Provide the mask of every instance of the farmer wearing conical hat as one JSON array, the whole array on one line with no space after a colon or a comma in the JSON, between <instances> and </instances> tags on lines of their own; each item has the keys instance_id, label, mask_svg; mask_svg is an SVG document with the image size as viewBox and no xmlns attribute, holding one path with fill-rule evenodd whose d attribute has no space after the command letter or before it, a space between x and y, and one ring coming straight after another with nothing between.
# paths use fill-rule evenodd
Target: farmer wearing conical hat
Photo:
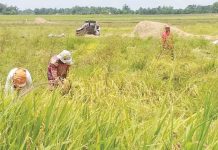
<instances>
[{"instance_id":1,"label":"farmer wearing conical hat","mask_svg":"<svg viewBox=\"0 0 218 150\"><path fill-rule=\"evenodd\" d=\"M12 69L9 73L7 77L7 80L5 86L5 93L7 94L15 92L15 91L20 92L24 92L30 88L32 84L32 79L30 74L28 70L23 68L16 68Z\"/></svg>"},{"instance_id":2,"label":"farmer wearing conical hat","mask_svg":"<svg viewBox=\"0 0 218 150\"><path fill-rule=\"evenodd\" d=\"M173 48L174 48L173 41L173 36L171 32L170 26L166 25L164 28L164 32L162 34L162 46L163 50L169 50L171 53L173 59L174 59L174 55Z\"/></svg>"},{"instance_id":3,"label":"farmer wearing conical hat","mask_svg":"<svg viewBox=\"0 0 218 150\"><path fill-rule=\"evenodd\" d=\"M49 83L51 87L58 87L56 86L61 85L66 82L65 80L68 74L70 66L71 66L73 62L72 59L71 53L67 50L63 50L60 54L53 56L50 61L48 67L48 77Z\"/></svg>"}]
</instances>

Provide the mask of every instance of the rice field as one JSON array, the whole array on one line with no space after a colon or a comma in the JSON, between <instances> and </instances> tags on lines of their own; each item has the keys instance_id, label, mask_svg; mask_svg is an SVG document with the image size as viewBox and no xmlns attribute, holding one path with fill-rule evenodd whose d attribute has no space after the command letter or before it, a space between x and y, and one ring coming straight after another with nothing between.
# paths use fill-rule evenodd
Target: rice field
<instances>
[{"instance_id":1,"label":"rice field","mask_svg":"<svg viewBox=\"0 0 218 150\"><path fill-rule=\"evenodd\" d=\"M131 33L138 22L146 20L156 21L171 24L187 32L195 34L218 36L218 15L180 15L164 16L112 15L104 16L100 15L62 16L56 16L0 16L0 95L0 149L6 150L25 149L44 149L49 150L64 149L76 149L80 150L97 149L146 149L170 149L177 150L184 149L191 150L195 149L202 150L218 149L218 61L218 46L212 44L212 42L201 38L175 36L175 61L171 60L170 56L167 52L158 57L161 50L160 40L151 37L143 39L137 37L125 36ZM46 85L38 86L42 83L47 82L47 67L50 57L64 49L69 49L73 54L74 64L71 68L68 78L72 81L72 88L69 94L62 96L59 89L51 92ZM23 97L4 96L4 86L8 72L15 67L25 67L31 72L35 89ZM97 38L91 37L75 37L75 30L82 25L84 21L89 19L98 20L101 26L101 36ZM34 19L38 17L44 18L53 24L34 24ZM50 33L55 34L65 33L65 38L47 38Z\"/></svg>"}]
</instances>

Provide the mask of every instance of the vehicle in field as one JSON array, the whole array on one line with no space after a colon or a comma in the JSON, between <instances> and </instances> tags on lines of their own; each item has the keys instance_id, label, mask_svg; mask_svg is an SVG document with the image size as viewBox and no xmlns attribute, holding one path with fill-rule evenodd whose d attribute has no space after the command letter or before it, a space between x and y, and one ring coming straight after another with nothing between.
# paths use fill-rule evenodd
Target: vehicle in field
<instances>
[{"instance_id":1,"label":"vehicle in field","mask_svg":"<svg viewBox=\"0 0 218 150\"><path fill-rule=\"evenodd\" d=\"M85 21L85 22L82 26L82 27L77 29L76 31L76 35L79 36L83 36L87 34L90 35L100 36L100 28L99 23L98 25L96 21L88 20L90 21Z\"/></svg>"}]
</instances>

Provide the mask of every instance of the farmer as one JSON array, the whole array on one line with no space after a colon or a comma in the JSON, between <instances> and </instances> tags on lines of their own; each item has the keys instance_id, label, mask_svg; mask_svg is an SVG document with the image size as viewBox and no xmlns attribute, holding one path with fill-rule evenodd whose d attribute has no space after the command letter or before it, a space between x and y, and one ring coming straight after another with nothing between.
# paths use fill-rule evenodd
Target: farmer
<instances>
[{"instance_id":1,"label":"farmer","mask_svg":"<svg viewBox=\"0 0 218 150\"><path fill-rule=\"evenodd\" d=\"M23 68L16 68L12 69L9 73L7 77L7 80L5 86L5 94L11 94L15 92L15 91L19 93L23 93L24 92L30 88L31 88L32 84L32 79L30 74L28 70Z\"/></svg>"},{"instance_id":2,"label":"farmer","mask_svg":"<svg viewBox=\"0 0 218 150\"><path fill-rule=\"evenodd\" d=\"M67 75L69 71L69 69L73 62L72 59L71 53L69 51L65 50L64 49L61 53L52 57L48 66L48 78L50 86L51 89L55 88L53 87L61 86L65 83L67 82L66 79Z\"/></svg>"},{"instance_id":3,"label":"farmer","mask_svg":"<svg viewBox=\"0 0 218 150\"><path fill-rule=\"evenodd\" d=\"M170 26L166 25L168 26L165 26L164 31L162 34L162 47L164 51L169 50L171 53L172 59L174 59L174 55L173 48L174 48L173 43L173 36L170 29Z\"/></svg>"}]
</instances>

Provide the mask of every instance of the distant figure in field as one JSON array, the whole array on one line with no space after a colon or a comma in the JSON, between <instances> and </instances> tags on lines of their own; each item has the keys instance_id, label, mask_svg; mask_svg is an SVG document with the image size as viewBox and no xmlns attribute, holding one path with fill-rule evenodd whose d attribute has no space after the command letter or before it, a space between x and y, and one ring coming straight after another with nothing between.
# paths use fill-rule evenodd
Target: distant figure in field
<instances>
[{"instance_id":1,"label":"distant figure in field","mask_svg":"<svg viewBox=\"0 0 218 150\"><path fill-rule=\"evenodd\" d=\"M173 34L172 34L169 26L165 26L164 31L162 34L162 45L163 51L166 51L167 50L171 52L172 59L174 59L174 53L173 49L174 47L173 43L174 45L173 38Z\"/></svg>"},{"instance_id":2,"label":"distant figure in field","mask_svg":"<svg viewBox=\"0 0 218 150\"><path fill-rule=\"evenodd\" d=\"M73 64L71 53L67 50L63 50L60 54L53 56L50 61L48 67L48 78L51 90L58 86L64 86L70 88L69 86L66 86L66 84L70 84L66 78L68 74L70 66Z\"/></svg>"},{"instance_id":3,"label":"distant figure in field","mask_svg":"<svg viewBox=\"0 0 218 150\"><path fill-rule=\"evenodd\" d=\"M5 92L6 96L8 94L13 94L15 92L19 93L23 93L24 92L30 88L31 88L32 84L32 79L30 74L28 70L23 68L15 68L13 69L9 72L9 73L7 77L7 80L5 86Z\"/></svg>"}]
</instances>

